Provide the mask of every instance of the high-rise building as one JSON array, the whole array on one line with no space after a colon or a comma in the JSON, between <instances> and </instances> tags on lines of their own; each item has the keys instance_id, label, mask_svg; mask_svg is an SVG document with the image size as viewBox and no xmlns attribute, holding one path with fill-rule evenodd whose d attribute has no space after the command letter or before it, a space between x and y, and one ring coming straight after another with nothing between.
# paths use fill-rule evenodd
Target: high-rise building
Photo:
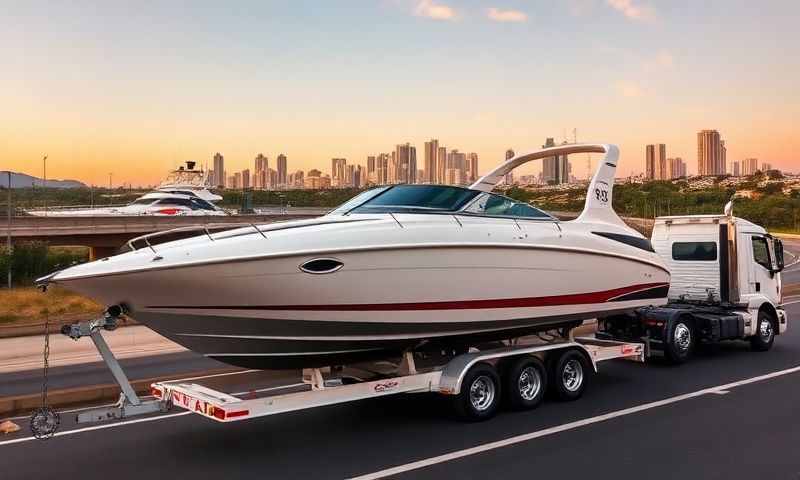
<instances>
[{"instance_id":1,"label":"high-rise building","mask_svg":"<svg viewBox=\"0 0 800 480\"><path fill-rule=\"evenodd\" d=\"M508 172L504 177L504 183L507 185L512 185L514 184L514 180L513 171ZM515 153L513 149L508 149L505 153L505 160L509 160L515 156Z\"/></svg>"},{"instance_id":2,"label":"high-rise building","mask_svg":"<svg viewBox=\"0 0 800 480\"><path fill-rule=\"evenodd\" d=\"M697 133L697 152L698 174L702 176L711 175L723 175L725 172L725 164L723 158L726 154L724 144L721 144L721 140L719 132L715 130L703 130Z\"/></svg>"},{"instance_id":3,"label":"high-rise building","mask_svg":"<svg viewBox=\"0 0 800 480\"><path fill-rule=\"evenodd\" d=\"M476 181L478 177L478 154L473 152L467 155L467 180L470 184Z\"/></svg>"},{"instance_id":4,"label":"high-rise building","mask_svg":"<svg viewBox=\"0 0 800 480\"><path fill-rule=\"evenodd\" d=\"M350 164L345 166L345 173L344 186L349 187L354 186L354 176L356 165Z\"/></svg>"},{"instance_id":5,"label":"high-rise building","mask_svg":"<svg viewBox=\"0 0 800 480\"><path fill-rule=\"evenodd\" d=\"M361 165L357 165L353 172L352 186L357 189L362 187L364 183L364 179L365 171Z\"/></svg>"},{"instance_id":6,"label":"high-rise building","mask_svg":"<svg viewBox=\"0 0 800 480\"><path fill-rule=\"evenodd\" d=\"M331 188L331 179L328 175L323 176L321 172L316 169L312 169L307 174L304 179L304 187L308 189L316 189Z\"/></svg>"},{"instance_id":7,"label":"high-rise building","mask_svg":"<svg viewBox=\"0 0 800 480\"><path fill-rule=\"evenodd\" d=\"M645 180L655 180L657 173L657 165L655 157L655 144L647 144L646 147L645 170Z\"/></svg>"},{"instance_id":8,"label":"high-rise building","mask_svg":"<svg viewBox=\"0 0 800 480\"><path fill-rule=\"evenodd\" d=\"M243 188L242 177L242 172L235 172L234 175L234 184L232 188L238 189Z\"/></svg>"},{"instance_id":9,"label":"high-rise building","mask_svg":"<svg viewBox=\"0 0 800 480\"><path fill-rule=\"evenodd\" d=\"M447 155L446 176L445 183L451 185L461 185L467 182L466 171L467 157L465 153L460 152L456 149L452 149Z\"/></svg>"},{"instance_id":10,"label":"high-rise building","mask_svg":"<svg viewBox=\"0 0 800 480\"><path fill-rule=\"evenodd\" d=\"M742 161L741 170L742 176L747 176L754 175L759 169L758 162L758 158L747 158Z\"/></svg>"},{"instance_id":11,"label":"high-rise building","mask_svg":"<svg viewBox=\"0 0 800 480\"><path fill-rule=\"evenodd\" d=\"M447 150L445 146L439 146L437 151L436 170L436 178L435 182L441 184L445 184L446 182L447 154Z\"/></svg>"},{"instance_id":12,"label":"high-rise building","mask_svg":"<svg viewBox=\"0 0 800 480\"><path fill-rule=\"evenodd\" d=\"M542 178L544 183L549 184L557 184L568 183L570 178L570 167L567 155L557 155L550 157L543 158L543 163ZM546 141L542 148L548 148L556 146L553 138L546 138Z\"/></svg>"},{"instance_id":13,"label":"high-rise building","mask_svg":"<svg viewBox=\"0 0 800 480\"><path fill-rule=\"evenodd\" d=\"M761 167L761 171L763 172L767 172L773 169L771 163L763 162Z\"/></svg>"},{"instance_id":14,"label":"high-rise building","mask_svg":"<svg viewBox=\"0 0 800 480\"><path fill-rule=\"evenodd\" d=\"M212 180L212 185L219 187L224 187L226 183L224 163L224 157L218 151L213 157L213 165L214 177Z\"/></svg>"},{"instance_id":15,"label":"high-rise building","mask_svg":"<svg viewBox=\"0 0 800 480\"><path fill-rule=\"evenodd\" d=\"M672 179L684 177L686 176L686 165L681 157L676 157L667 159L667 175L664 179Z\"/></svg>"},{"instance_id":16,"label":"high-rise building","mask_svg":"<svg viewBox=\"0 0 800 480\"><path fill-rule=\"evenodd\" d=\"M254 165L254 169L252 182L252 186L256 189L262 189L266 188L266 173L269 167L268 157L267 159L263 154L259 153L255 158Z\"/></svg>"},{"instance_id":17,"label":"high-rise building","mask_svg":"<svg viewBox=\"0 0 800 480\"><path fill-rule=\"evenodd\" d=\"M248 169L244 169L241 173L241 188L246 189L250 188L251 187L250 180L250 170Z\"/></svg>"},{"instance_id":18,"label":"high-rise building","mask_svg":"<svg viewBox=\"0 0 800 480\"><path fill-rule=\"evenodd\" d=\"M389 183L389 179L388 175L389 171L389 166L391 157L388 153L379 154L376 160L376 183L380 185L384 185Z\"/></svg>"},{"instance_id":19,"label":"high-rise building","mask_svg":"<svg viewBox=\"0 0 800 480\"><path fill-rule=\"evenodd\" d=\"M416 148L408 143L403 144L398 144L395 149L396 183L406 183L411 184L416 183L417 166L416 165Z\"/></svg>"},{"instance_id":20,"label":"high-rise building","mask_svg":"<svg viewBox=\"0 0 800 480\"><path fill-rule=\"evenodd\" d=\"M656 153L656 164L658 168L658 179L662 180L666 180L671 178L668 170L668 166L666 154L666 148L665 144L657 144Z\"/></svg>"},{"instance_id":21,"label":"high-rise building","mask_svg":"<svg viewBox=\"0 0 800 480\"><path fill-rule=\"evenodd\" d=\"M739 161L733 161L731 164L731 174L735 177L737 177L741 176L741 162Z\"/></svg>"},{"instance_id":22,"label":"high-rise building","mask_svg":"<svg viewBox=\"0 0 800 480\"><path fill-rule=\"evenodd\" d=\"M367 162L366 177L367 178L363 179L365 184L369 183L373 184L377 183L376 166L376 156L367 156Z\"/></svg>"},{"instance_id":23,"label":"high-rise building","mask_svg":"<svg viewBox=\"0 0 800 480\"><path fill-rule=\"evenodd\" d=\"M234 189L238 188L237 181L237 175L241 175L239 174L235 174L227 177L226 188L230 189Z\"/></svg>"},{"instance_id":24,"label":"high-rise building","mask_svg":"<svg viewBox=\"0 0 800 480\"><path fill-rule=\"evenodd\" d=\"M346 167L346 159L342 158L332 158L331 177L331 186L335 188L340 187L338 188L344 187L345 183Z\"/></svg>"},{"instance_id":25,"label":"high-rise building","mask_svg":"<svg viewBox=\"0 0 800 480\"><path fill-rule=\"evenodd\" d=\"M287 157L283 154L279 154L277 157L277 183L279 187L285 186L287 182Z\"/></svg>"},{"instance_id":26,"label":"high-rise building","mask_svg":"<svg viewBox=\"0 0 800 480\"><path fill-rule=\"evenodd\" d=\"M438 139L432 139L424 144L424 176L420 181L424 183L436 183L437 179L437 161L439 145L438 143Z\"/></svg>"}]
</instances>

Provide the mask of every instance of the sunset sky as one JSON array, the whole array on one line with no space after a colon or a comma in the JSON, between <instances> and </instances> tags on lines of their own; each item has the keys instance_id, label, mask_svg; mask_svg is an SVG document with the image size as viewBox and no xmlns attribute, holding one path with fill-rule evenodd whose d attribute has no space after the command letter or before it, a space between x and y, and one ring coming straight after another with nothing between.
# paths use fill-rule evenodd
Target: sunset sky
<instances>
[{"instance_id":1,"label":"sunset sky","mask_svg":"<svg viewBox=\"0 0 800 480\"><path fill-rule=\"evenodd\" d=\"M422 166L423 142L433 136L446 146L479 153L481 173L500 161L509 146L520 152L539 148L547 137L561 138L577 127L578 140L619 143L622 155L620 175L643 171L645 143L666 143L668 156L682 156L696 172L696 131L707 128L719 129L728 146L729 161L754 156L785 170L800 171L800 3L796 0L555 0L548 1L354 0L219 2L45 2L0 0L0 168L41 176L41 155L48 154L48 178L71 178L103 185L113 171L115 183L154 184L170 169L188 158L209 163L215 151L224 153L228 172L252 166L254 156L261 151L273 161L280 152L289 156L289 170L321 168L328 173L332 156L363 164L368 154L390 151L395 144L408 141L417 146L418 164ZM575 175L586 177L585 160L574 162Z\"/></svg>"}]
</instances>

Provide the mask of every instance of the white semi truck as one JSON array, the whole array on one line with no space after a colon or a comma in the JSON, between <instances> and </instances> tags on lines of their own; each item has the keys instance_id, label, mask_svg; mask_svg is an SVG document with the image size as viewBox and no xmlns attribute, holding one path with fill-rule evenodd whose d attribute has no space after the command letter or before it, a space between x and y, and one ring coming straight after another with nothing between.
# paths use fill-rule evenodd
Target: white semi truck
<instances>
[{"instance_id":1,"label":"white semi truck","mask_svg":"<svg viewBox=\"0 0 800 480\"><path fill-rule=\"evenodd\" d=\"M63 332L75 339L90 335L123 391L116 406L80 412L78 422L100 421L150 413L181 407L222 423L400 393L434 392L452 397L455 411L466 420L487 420L497 411L502 397L515 409L535 408L548 390L557 398L573 401L581 396L593 372L606 360L623 359L644 362L648 357L662 355L674 363L684 363L698 344L730 340L748 340L756 351L770 350L776 336L787 329L787 315L783 309L780 273L784 266L782 242L753 223L732 216L728 207L725 215L700 215L663 217L656 219L650 245L643 243L640 248L651 248L663 257L672 274L668 303L640 309L632 314L598 319L596 336L574 337L575 328L565 328L549 334L513 339L503 345L435 356L418 356L408 351L399 362L386 361L351 369L337 368L303 370L303 384L262 388L254 381L246 394L228 394L191 381L173 381L152 383L152 400L139 398L100 333L104 329L114 329L119 313L108 312L102 318L66 327ZM57 429L57 415L46 411L35 414L31 424L36 436L47 437Z\"/></svg>"},{"instance_id":2,"label":"white semi truck","mask_svg":"<svg viewBox=\"0 0 800 480\"><path fill-rule=\"evenodd\" d=\"M783 245L780 239L771 236L765 229L748 221L731 215L729 206L725 215L700 215L660 217L656 219L651 238L652 247L663 259L671 273L668 304L639 309L635 314L599 319L597 337L602 338L643 342L648 356L661 355L675 363L685 362L697 345L729 340L749 340L754 350L765 351L770 349L776 336L787 329L787 316L782 306L781 272L784 267Z\"/></svg>"}]
</instances>

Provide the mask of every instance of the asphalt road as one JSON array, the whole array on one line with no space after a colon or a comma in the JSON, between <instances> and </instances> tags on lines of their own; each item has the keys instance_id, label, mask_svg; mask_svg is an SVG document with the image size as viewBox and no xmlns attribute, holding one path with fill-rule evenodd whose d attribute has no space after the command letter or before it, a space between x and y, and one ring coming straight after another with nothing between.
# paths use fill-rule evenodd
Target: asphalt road
<instances>
[{"instance_id":1,"label":"asphalt road","mask_svg":"<svg viewBox=\"0 0 800 480\"><path fill-rule=\"evenodd\" d=\"M0 438L0 462L3 479L60 478L227 478L340 478L376 474L369 479L395 474L402 478L469 478L537 476L567 478L797 478L800 473L798 403L800 391L800 329L790 327L786 334L778 337L772 352L752 353L745 342L726 343L713 351L700 352L688 365L673 367L658 363L644 365L621 361L605 363L584 397L575 403L547 402L532 412L503 412L489 422L468 425L451 419L444 399L428 395L388 397L223 425L182 411L153 417L151 421L110 424L100 429L77 429L64 414L63 434L45 442L28 440L27 425L22 421L23 431ZM786 306L791 319L800 317L800 302ZM772 378L755 378L770 373Z\"/></svg>"},{"instance_id":2,"label":"asphalt road","mask_svg":"<svg viewBox=\"0 0 800 480\"><path fill-rule=\"evenodd\" d=\"M788 267L782 273L782 281L784 285L793 285L800 284L800 262ZM787 252L791 252L791 255L784 255L787 263L798 259L793 255L800 255L800 239L784 239L784 248Z\"/></svg>"}]
</instances>

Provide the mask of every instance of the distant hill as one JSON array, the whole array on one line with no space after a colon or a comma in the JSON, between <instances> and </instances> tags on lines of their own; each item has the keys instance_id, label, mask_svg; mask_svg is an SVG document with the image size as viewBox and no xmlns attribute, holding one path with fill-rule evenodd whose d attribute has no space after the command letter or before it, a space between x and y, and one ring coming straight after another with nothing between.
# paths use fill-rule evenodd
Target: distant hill
<instances>
[{"instance_id":1,"label":"distant hill","mask_svg":"<svg viewBox=\"0 0 800 480\"><path fill-rule=\"evenodd\" d=\"M24 188L29 188L34 186L39 187L43 186L43 181L39 178L21 173L11 172L11 188L15 189ZM84 183L74 180L52 180L48 179L46 182L46 187L53 188L61 188L65 189L87 187ZM0 171L0 187L8 188L8 171Z\"/></svg>"}]
</instances>

